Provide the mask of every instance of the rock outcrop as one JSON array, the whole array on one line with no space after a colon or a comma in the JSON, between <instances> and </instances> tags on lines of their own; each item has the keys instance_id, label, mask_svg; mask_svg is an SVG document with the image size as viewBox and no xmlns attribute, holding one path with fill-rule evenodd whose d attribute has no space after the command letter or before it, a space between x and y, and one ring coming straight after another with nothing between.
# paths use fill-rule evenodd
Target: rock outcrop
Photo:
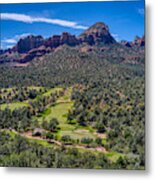
<instances>
[{"instance_id":1,"label":"rock outcrop","mask_svg":"<svg viewBox=\"0 0 155 180\"><path fill-rule=\"evenodd\" d=\"M67 32L64 32L60 35L55 35L49 38L45 41L45 46L48 47L55 48L61 45L66 44L70 46L75 46L79 44L80 43L78 39L77 39L75 35L71 35L71 34Z\"/></svg>"},{"instance_id":2,"label":"rock outcrop","mask_svg":"<svg viewBox=\"0 0 155 180\"><path fill-rule=\"evenodd\" d=\"M131 43L127 41L124 40L120 42L121 44L127 47L132 47Z\"/></svg>"},{"instance_id":3,"label":"rock outcrop","mask_svg":"<svg viewBox=\"0 0 155 180\"><path fill-rule=\"evenodd\" d=\"M47 49L44 45L42 46L41 46L37 48L32 49L27 53L22 55L22 57L18 60L22 63L25 63L30 61L34 58L36 57L40 57L46 54L51 52L52 50L52 49L48 47Z\"/></svg>"},{"instance_id":4,"label":"rock outcrop","mask_svg":"<svg viewBox=\"0 0 155 180\"><path fill-rule=\"evenodd\" d=\"M111 35L109 31L109 29L107 25L101 22L100 22L98 23L97 23L92 26L85 31L79 36L79 40L82 42L85 42L89 44L90 45L95 45L100 44L104 45L117 43L116 42L116 41Z\"/></svg>"},{"instance_id":5,"label":"rock outcrop","mask_svg":"<svg viewBox=\"0 0 155 180\"><path fill-rule=\"evenodd\" d=\"M110 46L107 45L115 45L115 44L119 45L109 32L109 29L107 25L101 22L98 22L86 30L79 36L77 37L67 32L64 32L60 35L53 35L53 36L46 39L45 39L41 36L36 36L30 35L24 38L21 38L13 48L5 50L0 50L0 63L6 62L10 62L14 61L18 62L25 63L30 61L36 57L40 57L48 53L55 51L60 47L60 48L64 46L62 45L74 46L80 45L78 49L82 52L88 52L93 51L94 47L92 46L100 45L100 52L104 52L108 51ZM141 47L145 46L145 37L139 38L141 37L136 36L133 42L123 41L120 42L122 45L130 48L135 47Z\"/></svg>"},{"instance_id":6,"label":"rock outcrop","mask_svg":"<svg viewBox=\"0 0 155 180\"><path fill-rule=\"evenodd\" d=\"M144 47L145 45L145 36L139 37L140 36L136 36L134 40L132 42L124 41L124 40L120 42L121 44L127 47Z\"/></svg>"},{"instance_id":7,"label":"rock outcrop","mask_svg":"<svg viewBox=\"0 0 155 180\"><path fill-rule=\"evenodd\" d=\"M41 36L35 36L31 35L24 38L21 38L18 42L17 44L13 49L17 51L19 53L26 53L30 50L34 48L36 48L44 44L44 38Z\"/></svg>"},{"instance_id":8,"label":"rock outcrop","mask_svg":"<svg viewBox=\"0 0 155 180\"><path fill-rule=\"evenodd\" d=\"M132 43L132 46L137 46L141 47L145 46L145 36L142 36L141 38L138 36L137 35Z\"/></svg>"}]
</instances>

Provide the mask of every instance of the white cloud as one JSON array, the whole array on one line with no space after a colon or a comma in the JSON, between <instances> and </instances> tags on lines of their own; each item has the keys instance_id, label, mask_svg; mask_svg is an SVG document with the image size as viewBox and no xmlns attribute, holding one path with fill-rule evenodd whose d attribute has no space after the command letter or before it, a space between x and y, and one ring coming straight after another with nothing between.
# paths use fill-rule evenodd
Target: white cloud
<instances>
[{"instance_id":1,"label":"white cloud","mask_svg":"<svg viewBox=\"0 0 155 180\"><path fill-rule=\"evenodd\" d=\"M31 34L29 33L23 33L23 34L12 36L14 37L2 39L1 44L2 48L4 49L9 47L9 48L16 44L19 39L22 38L26 37L27 36Z\"/></svg>"},{"instance_id":2,"label":"white cloud","mask_svg":"<svg viewBox=\"0 0 155 180\"><path fill-rule=\"evenodd\" d=\"M1 13L1 19L4 20L10 20L22 22L27 23L41 22L45 23L54 24L58 25L72 28L77 29L87 29L87 27L85 26L79 25L75 22L70 21L66 20L57 19L53 19L41 17L35 17L28 15L23 14L9 13Z\"/></svg>"},{"instance_id":3,"label":"white cloud","mask_svg":"<svg viewBox=\"0 0 155 180\"><path fill-rule=\"evenodd\" d=\"M22 34L13 36L13 37L6 39L6 38L2 40L3 43L14 44L21 38L23 38L31 34L29 33L24 33Z\"/></svg>"},{"instance_id":4,"label":"white cloud","mask_svg":"<svg viewBox=\"0 0 155 180\"><path fill-rule=\"evenodd\" d=\"M3 43L13 44L17 42L16 41L15 39L10 39L12 38L8 39L2 40Z\"/></svg>"},{"instance_id":5,"label":"white cloud","mask_svg":"<svg viewBox=\"0 0 155 180\"><path fill-rule=\"evenodd\" d=\"M118 34L112 33L112 35L115 39L116 41L120 41L120 38Z\"/></svg>"},{"instance_id":6,"label":"white cloud","mask_svg":"<svg viewBox=\"0 0 155 180\"><path fill-rule=\"evenodd\" d=\"M138 11L138 12L140 15L144 15L145 12L143 8L139 8Z\"/></svg>"}]
</instances>

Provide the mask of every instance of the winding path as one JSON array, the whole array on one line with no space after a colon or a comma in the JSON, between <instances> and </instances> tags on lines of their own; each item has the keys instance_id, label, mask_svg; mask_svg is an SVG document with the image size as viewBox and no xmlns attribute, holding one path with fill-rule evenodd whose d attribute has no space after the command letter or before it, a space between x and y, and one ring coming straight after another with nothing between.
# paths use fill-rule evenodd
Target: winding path
<instances>
[{"instance_id":1,"label":"winding path","mask_svg":"<svg viewBox=\"0 0 155 180\"><path fill-rule=\"evenodd\" d=\"M46 141L46 142L55 144L59 146L64 146L68 148L72 148L83 149L90 151L94 151L95 153L95 151L105 153L107 153L106 149L104 147L100 146L93 148L94 147L89 147L82 145L72 145L70 144L68 145L56 140L52 139L45 139L41 137L37 136L32 136L32 132L30 131L29 131L25 133L20 133L14 130L3 129L2 131L7 131L12 132L21 136L32 140L32 139L37 140L41 140Z\"/></svg>"}]
</instances>

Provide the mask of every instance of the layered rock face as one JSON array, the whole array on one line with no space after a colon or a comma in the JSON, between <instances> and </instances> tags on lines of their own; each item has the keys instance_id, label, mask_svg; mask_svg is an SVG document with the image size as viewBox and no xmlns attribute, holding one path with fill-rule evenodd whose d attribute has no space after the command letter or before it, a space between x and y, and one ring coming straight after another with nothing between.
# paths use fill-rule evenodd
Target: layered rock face
<instances>
[{"instance_id":1,"label":"layered rock face","mask_svg":"<svg viewBox=\"0 0 155 180\"><path fill-rule=\"evenodd\" d=\"M44 40L42 36L36 36L30 35L32 36L28 36L24 38L22 38L20 39L17 44L14 48L16 50L18 51L16 52L22 53L26 53L30 50L34 48L36 48L44 44Z\"/></svg>"},{"instance_id":2,"label":"layered rock face","mask_svg":"<svg viewBox=\"0 0 155 180\"><path fill-rule=\"evenodd\" d=\"M95 24L85 31L79 36L79 40L82 42L85 42L89 44L89 45L100 44L112 44L116 43L116 41L111 35L109 31L109 30L108 26L101 22Z\"/></svg>"},{"instance_id":3,"label":"layered rock face","mask_svg":"<svg viewBox=\"0 0 155 180\"><path fill-rule=\"evenodd\" d=\"M127 41L121 41L121 44L127 47L132 47L131 43Z\"/></svg>"},{"instance_id":4,"label":"layered rock face","mask_svg":"<svg viewBox=\"0 0 155 180\"><path fill-rule=\"evenodd\" d=\"M55 48L61 45L66 44L70 46L75 46L79 44L79 40L77 39L75 35L71 35L71 34L67 32L64 32L60 35L55 35L47 39L44 44L45 44L46 48L47 47Z\"/></svg>"},{"instance_id":5,"label":"layered rock face","mask_svg":"<svg viewBox=\"0 0 155 180\"><path fill-rule=\"evenodd\" d=\"M60 39L60 43L61 45L66 44L71 46L75 46L79 44L79 40L77 39L75 35L70 35L69 33L65 32L63 33L62 34Z\"/></svg>"},{"instance_id":6,"label":"layered rock face","mask_svg":"<svg viewBox=\"0 0 155 180\"><path fill-rule=\"evenodd\" d=\"M31 35L24 38L21 38L18 42L13 48L5 50L0 50L0 62L5 62L7 58L8 63L9 62L14 61L25 63L30 61L36 57L40 57L48 53L52 52L56 50L56 48L60 47L65 44L69 46L73 46L82 45L78 47L80 47L80 51L83 52L89 52L93 50L93 46L100 45L102 53L103 52L108 51L108 45L114 44L118 44L114 38L112 36L109 31L109 29L107 25L101 22L98 22L86 30L79 36L77 37L67 32L64 32L60 35L52 35L54 36L47 38L49 39L45 39L41 36L35 36ZM145 46L145 37L139 38L141 37L136 36L133 42L123 41L120 42L121 45L131 48L137 47L141 47Z\"/></svg>"},{"instance_id":7,"label":"layered rock face","mask_svg":"<svg viewBox=\"0 0 155 180\"><path fill-rule=\"evenodd\" d=\"M47 48L43 45L44 46L39 46L41 47L31 49L28 53L22 55L22 56L19 61L22 63L25 63L30 61L34 58L36 57L40 57L50 52L51 52L51 48Z\"/></svg>"},{"instance_id":8,"label":"layered rock face","mask_svg":"<svg viewBox=\"0 0 155 180\"><path fill-rule=\"evenodd\" d=\"M62 36L58 35L54 35L53 37L48 38L45 42L45 46L48 47L56 48L57 47L60 45L60 37Z\"/></svg>"},{"instance_id":9,"label":"layered rock face","mask_svg":"<svg viewBox=\"0 0 155 180\"><path fill-rule=\"evenodd\" d=\"M138 36L136 36L134 40L131 42L125 41L121 41L121 44L128 47L144 47L145 45L145 36L142 36L141 38Z\"/></svg>"},{"instance_id":10,"label":"layered rock face","mask_svg":"<svg viewBox=\"0 0 155 180\"><path fill-rule=\"evenodd\" d=\"M50 47L51 49L56 48L61 45L66 44L70 46L75 46L83 43L87 43L89 45L95 45L100 43L105 44L107 44L116 43L115 39L110 34L108 26L103 23L96 23L85 31L78 37L69 33L68 32L64 32L60 35L55 35L47 39L45 39L41 36L35 36L31 35L24 38L22 38L18 41L17 45L12 48L11 51L21 53L19 54L24 54L29 52L30 50L35 49L41 46Z\"/></svg>"},{"instance_id":11,"label":"layered rock face","mask_svg":"<svg viewBox=\"0 0 155 180\"><path fill-rule=\"evenodd\" d=\"M133 46L138 46L142 47L145 46L145 36L142 36L141 38L138 36L137 35L132 43Z\"/></svg>"}]
</instances>

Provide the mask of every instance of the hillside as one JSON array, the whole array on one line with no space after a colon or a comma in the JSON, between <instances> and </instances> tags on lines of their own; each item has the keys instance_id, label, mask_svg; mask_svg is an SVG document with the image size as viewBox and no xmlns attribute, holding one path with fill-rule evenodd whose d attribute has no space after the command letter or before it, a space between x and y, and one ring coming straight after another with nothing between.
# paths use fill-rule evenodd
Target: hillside
<instances>
[{"instance_id":1,"label":"hillside","mask_svg":"<svg viewBox=\"0 0 155 180\"><path fill-rule=\"evenodd\" d=\"M0 75L0 149L0 165L11 166L39 167L84 168L109 169L145 169L145 77L144 39L137 38L132 42L124 42L118 43L111 35L107 26L103 23L97 23L77 37L73 36L67 33L63 33L59 36L55 36L45 39L40 36L35 37L29 36L19 41L16 46L11 49L7 50L1 54Z\"/></svg>"}]
</instances>

